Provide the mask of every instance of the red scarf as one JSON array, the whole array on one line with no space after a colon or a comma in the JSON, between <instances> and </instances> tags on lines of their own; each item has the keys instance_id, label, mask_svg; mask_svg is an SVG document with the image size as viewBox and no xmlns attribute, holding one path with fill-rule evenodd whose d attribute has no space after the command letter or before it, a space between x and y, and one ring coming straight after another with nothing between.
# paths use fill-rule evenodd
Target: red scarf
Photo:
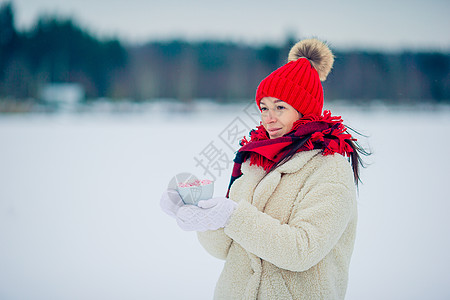
<instances>
[{"instance_id":1,"label":"red scarf","mask_svg":"<svg viewBox=\"0 0 450 300\"><path fill-rule=\"evenodd\" d=\"M307 140L297 151L298 152L316 149L322 149L322 155L328 155L338 153L345 156L349 156L353 149L348 142L352 141L356 141L350 134L346 133L346 129L340 116L332 116L330 110L325 110L322 116L306 115L294 122L293 127L290 132L281 137L270 139L268 134L262 124L250 132L250 142L245 136L240 143L241 147L238 151L234 160L234 165L230 182L227 194L228 198L229 189L234 181L242 175L241 168L241 164L248 159L250 159L250 165L256 165L264 168L267 172L289 152L293 143Z\"/></svg>"}]
</instances>

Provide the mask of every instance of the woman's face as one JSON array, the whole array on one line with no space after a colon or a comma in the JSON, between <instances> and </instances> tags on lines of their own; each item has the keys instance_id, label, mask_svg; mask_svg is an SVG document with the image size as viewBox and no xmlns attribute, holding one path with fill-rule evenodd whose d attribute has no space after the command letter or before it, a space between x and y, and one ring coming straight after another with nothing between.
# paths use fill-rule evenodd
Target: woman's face
<instances>
[{"instance_id":1,"label":"woman's face","mask_svg":"<svg viewBox=\"0 0 450 300\"><path fill-rule=\"evenodd\" d=\"M302 114L300 113L294 108L289 104L283 101L273 97L265 97L260 100L261 117L263 125L266 130L269 134L270 139L272 139L283 136L291 130L293 126L293 123L302 117Z\"/></svg>"}]
</instances>

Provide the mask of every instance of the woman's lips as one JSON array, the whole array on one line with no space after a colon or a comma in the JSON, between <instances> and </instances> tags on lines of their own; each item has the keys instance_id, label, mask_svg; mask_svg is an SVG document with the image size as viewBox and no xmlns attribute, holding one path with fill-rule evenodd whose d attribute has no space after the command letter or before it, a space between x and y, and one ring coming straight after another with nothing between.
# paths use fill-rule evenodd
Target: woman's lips
<instances>
[{"instance_id":1,"label":"woman's lips","mask_svg":"<svg viewBox=\"0 0 450 300\"><path fill-rule=\"evenodd\" d=\"M273 129L268 129L268 132L272 135L281 130L281 128L277 128Z\"/></svg>"}]
</instances>

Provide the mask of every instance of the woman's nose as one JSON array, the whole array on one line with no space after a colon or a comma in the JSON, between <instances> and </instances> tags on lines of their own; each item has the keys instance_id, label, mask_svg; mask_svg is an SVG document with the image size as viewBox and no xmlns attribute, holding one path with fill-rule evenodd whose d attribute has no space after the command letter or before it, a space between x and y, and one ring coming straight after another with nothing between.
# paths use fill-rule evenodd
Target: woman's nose
<instances>
[{"instance_id":1,"label":"woman's nose","mask_svg":"<svg viewBox=\"0 0 450 300\"><path fill-rule=\"evenodd\" d=\"M265 116L264 115L265 120L265 124L266 122L267 124L276 122L276 118L274 113L269 110Z\"/></svg>"}]
</instances>

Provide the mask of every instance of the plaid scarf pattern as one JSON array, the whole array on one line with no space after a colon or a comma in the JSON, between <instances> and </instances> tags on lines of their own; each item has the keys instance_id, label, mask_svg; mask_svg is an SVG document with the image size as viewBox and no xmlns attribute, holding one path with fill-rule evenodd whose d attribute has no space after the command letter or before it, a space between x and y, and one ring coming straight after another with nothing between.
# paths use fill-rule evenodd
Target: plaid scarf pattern
<instances>
[{"instance_id":1,"label":"plaid scarf pattern","mask_svg":"<svg viewBox=\"0 0 450 300\"><path fill-rule=\"evenodd\" d=\"M250 158L250 165L257 165L269 172L276 163L279 163L292 148L299 143L304 143L296 152L307 151L315 149L322 149L322 155L330 155L336 153L346 156L350 156L350 153L354 151L349 142L356 141L347 131L340 116L332 116L330 110L325 110L322 116L312 115L306 115L294 122L292 130L284 136L273 139L270 139L268 134L262 124L250 132L250 141L245 136L240 143L241 148L237 152L234 160L234 164L230 181L226 197L229 197L229 192L232 185L235 180L242 176L241 167L242 163Z\"/></svg>"}]
</instances>

